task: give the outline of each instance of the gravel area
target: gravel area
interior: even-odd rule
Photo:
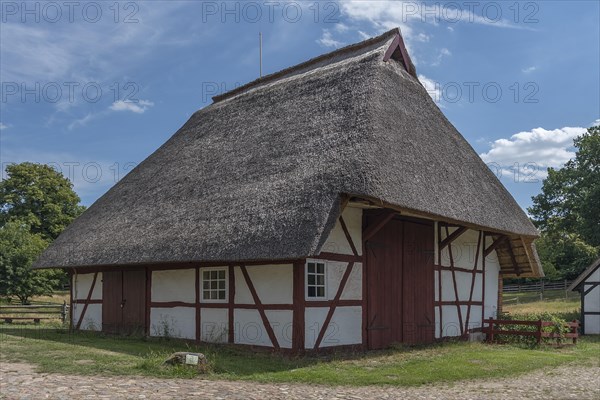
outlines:
[[[541,370],[515,378],[459,382],[452,384],[440,384],[410,388],[384,387],[338,387],[298,384],[263,384],[251,382],[205,380],[161,379],[142,377],[118,377],[78,376],[38,373],[32,365],[21,363],[0,363],[0,398],[5,399],[158,399],[180,398],[201,399],[388,399],[508,399],[579,399],[600,399],[600,367],[571,365],[558,368]]]

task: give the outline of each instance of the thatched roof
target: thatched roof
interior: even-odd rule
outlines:
[[[36,263],[36,267],[69,267],[158,263],[296,259],[318,254],[340,212],[340,195],[345,194],[369,199],[401,209],[533,241],[538,233],[519,206],[467,142],[439,110],[419,81],[397,30],[393,30],[376,38],[341,49],[273,75],[263,78],[216,98],[213,104],[196,112],[169,140],[113,187],[65,230]]]

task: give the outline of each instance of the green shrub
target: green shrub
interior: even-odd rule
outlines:
[[[555,338],[541,337],[541,344],[563,343],[565,339],[565,334],[570,332],[570,328],[565,324],[571,320],[567,320],[560,315],[545,312],[543,313],[516,314],[504,314],[499,318],[504,320],[537,321],[551,322],[552,325],[543,327],[541,331],[554,334]],[[501,342],[523,345],[528,346],[533,346],[537,345],[537,337],[533,335],[517,335],[497,334],[494,338]],[[510,324],[501,326],[501,330],[510,330],[528,332],[537,332],[538,328],[536,325],[530,325]]]

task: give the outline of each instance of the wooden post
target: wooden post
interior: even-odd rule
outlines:
[[[542,328],[543,324],[541,319],[537,322],[536,327],[537,325],[536,341],[538,345],[541,343],[542,333]]]
[[[543,278],[541,278],[540,283],[540,300],[543,300],[544,292],[544,282]]]
[[[63,305],[61,307],[61,322],[64,324],[66,322],[67,312],[67,306],[66,301],[63,301]]]

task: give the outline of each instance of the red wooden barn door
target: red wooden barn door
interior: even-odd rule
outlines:
[[[402,222],[395,220],[391,220],[382,228],[366,243],[367,259],[368,305],[368,323],[367,330],[369,347],[373,349],[383,348],[394,342],[402,343],[402,293],[403,289],[402,282],[402,267],[401,263],[402,247]]]
[[[111,333],[130,334],[145,332],[146,276],[145,270],[125,270],[123,271],[111,271],[103,273],[103,331]]]
[[[432,342],[434,338],[434,305],[433,244],[434,238],[433,226],[429,221],[407,220],[396,217],[388,222],[365,243],[367,279],[367,335],[369,348],[374,349],[384,348],[393,343],[402,343],[411,344]],[[373,221],[377,221],[381,211],[365,211],[365,228]]]

